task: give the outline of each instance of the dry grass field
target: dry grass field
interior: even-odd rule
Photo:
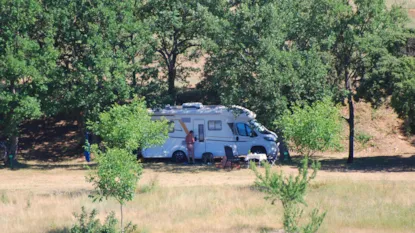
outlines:
[[[281,228],[282,209],[280,205],[273,206],[263,199],[263,194],[252,188],[255,177],[249,169],[226,171],[210,166],[184,166],[156,161],[145,163],[144,177],[140,180],[136,198],[125,208],[127,219],[138,225],[141,232],[275,232]],[[324,158],[322,170],[310,188],[307,197],[309,208],[316,207],[329,211],[320,232],[382,232],[415,232],[415,155],[404,155],[397,163],[389,163],[388,167],[377,167],[380,163],[374,164],[359,161],[351,167],[336,167],[336,163],[329,163],[329,158]],[[89,210],[96,207],[100,212],[100,218],[104,219],[109,211],[115,211],[119,217],[119,206],[113,201],[105,201],[101,203],[92,203],[88,196],[93,187],[86,182],[84,177],[88,170],[84,167],[84,163],[78,160],[64,163],[28,163],[26,167],[11,171],[7,169],[0,170],[0,220],[1,232],[47,232],[51,233],[68,232],[75,220],[72,213],[80,211],[82,205]],[[296,173],[295,167],[289,165],[272,167],[288,173]],[[149,183],[157,183],[152,189],[147,188]]]

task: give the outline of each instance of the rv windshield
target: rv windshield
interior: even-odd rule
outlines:
[[[250,120],[252,121],[249,121],[250,126],[258,131],[259,133],[264,134],[270,134],[270,132],[261,124],[255,120]]]

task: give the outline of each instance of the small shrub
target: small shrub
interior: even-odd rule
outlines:
[[[271,166],[267,163],[263,163],[266,172],[262,175],[257,169],[255,163],[251,162],[251,168],[254,172],[257,178],[255,184],[261,192],[266,193],[265,199],[271,201],[271,205],[277,201],[281,202],[283,209],[283,221],[284,231],[288,233],[313,233],[317,232],[325,217],[326,212],[321,213],[316,209],[313,210],[310,216],[310,220],[308,224],[301,226],[300,227],[299,222],[303,214],[303,210],[300,206],[300,204],[307,205],[304,198],[310,181],[316,177],[317,171],[320,167],[320,164],[314,161],[312,164],[313,172],[310,176],[308,170],[308,157],[305,157],[301,162],[301,166],[299,166],[299,171],[297,176],[291,175],[287,177],[281,172],[277,173],[271,171]]]
[[[1,194],[0,201],[4,204],[8,204],[10,201],[6,192],[2,192]]]
[[[98,213],[96,209],[94,209],[88,214],[85,208],[86,207],[82,207],[82,211],[79,215],[75,213],[74,215],[78,222],[71,228],[70,232],[73,233],[119,233],[117,232],[130,233],[137,231],[137,226],[132,224],[131,222],[127,224],[123,231],[119,231],[117,228],[118,221],[115,217],[115,213],[111,212],[107,217],[103,225],[102,225],[97,217]]]
[[[362,146],[366,146],[366,144],[374,137],[364,132],[357,132],[355,138]]]

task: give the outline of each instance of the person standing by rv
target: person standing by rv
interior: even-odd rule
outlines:
[[[191,162],[195,163],[194,156],[194,142],[195,144],[194,134],[192,130],[187,134],[187,135],[185,139],[187,147],[188,155],[187,160],[188,158],[188,163],[190,163],[190,157],[191,157],[193,161]]]

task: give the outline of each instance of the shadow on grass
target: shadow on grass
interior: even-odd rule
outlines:
[[[346,172],[350,171],[363,172],[415,172],[415,155],[410,156],[393,155],[389,156],[382,156],[360,157],[354,157],[354,163],[350,164],[347,164],[347,158],[324,158],[315,157],[321,164],[321,168],[320,170],[332,172]],[[302,157],[294,156],[291,163],[286,163],[286,165],[296,166],[299,164]]]
[[[14,162],[12,167],[11,169],[9,165],[7,166],[0,166],[0,169],[16,171],[23,169],[38,170],[49,170],[56,169],[77,170],[88,170],[89,168],[93,168],[97,166],[97,164],[95,163],[81,164],[72,164],[52,163],[40,163],[42,162],[32,164],[28,163]]]

